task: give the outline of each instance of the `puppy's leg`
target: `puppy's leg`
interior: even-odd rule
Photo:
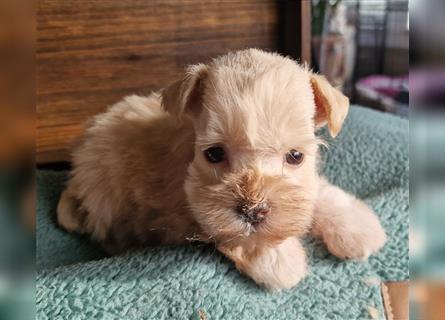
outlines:
[[[57,208],[57,221],[59,225],[65,229],[70,232],[85,233],[84,227],[84,223],[87,213],[80,207],[79,202],[71,193],[69,188],[65,189],[60,198]]]
[[[306,254],[299,240],[295,237],[291,237],[274,247],[268,247],[258,248],[250,252],[241,246],[230,248],[218,247],[219,250],[229,258],[234,261],[236,266],[239,271],[247,275],[257,283],[266,287],[272,290],[277,290],[290,288],[296,285],[307,273]]]
[[[366,204],[337,187],[330,184],[324,179],[321,180],[320,191],[315,208],[313,234],[321,238],[325,243],[330,252],[336,256],[342,258],[352,258],[366,260],[370,254],[374,253],[382,247],[386,240],[386,236],[377,216]]]

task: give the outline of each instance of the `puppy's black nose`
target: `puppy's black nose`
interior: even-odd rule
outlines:
[[[236,210],[240,215],[244,221],[254,224],[263,221],[268,213],[270,212],[270,205],[265,200],[264,202],[253,204],[254,203],[241,202],[236,208]]]

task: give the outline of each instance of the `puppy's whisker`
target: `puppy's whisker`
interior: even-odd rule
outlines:
[[[229,243],[238,238],[242,237],[242,235],[235,235],[234,237],[227,239],[218,243],[221,245],[223,245]]]
[[[217,178],[218,180],[218,177],[216,169],[213,169],[214,175],[216,180]]]

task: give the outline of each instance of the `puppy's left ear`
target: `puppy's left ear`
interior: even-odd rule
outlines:
[[[207,66],[203,64],[198,64],[187,67],[185,77],[162,90],[162,108],[179,121],[186,115],[193,116],[197,116],[201,110],[203,90],[203,81],[207,74]]]
[[[311,73],[311,79],[310,79],[315,101],[316,111],[314,120],[317,128],[323,126],[327,123],[331,137],[337,136],[340,131],[345,118],[348,112],[349,106],[349,99],[345,96],[339,90],[335,88],[327,81],[325,77]]]

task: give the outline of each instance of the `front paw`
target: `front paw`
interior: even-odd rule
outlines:
[[[350,207],[350,211],[337,216],[332,217],[330,228],[325,228],[322,233],[324,242],[325,242],[329,251],[336,256],[344,259],[349,258],[351,259],[366,260],[370,255],[375,253],[384,246],[386,239],[386,235],[377,217],[372,210],[359,200],[354,199],[354,205]]]
[[[242,247],[238,247],[231,250],[226,250],[219,248],[224,254],[234,261],[238,270],[251,278],[258,284],[275,291],[292,288],[306,276],[307,272],[307,265],[305,252],[301,244],[297,238],[288,238],[274,248],[263,248],[252,254],[247,254],[243,251]]]

